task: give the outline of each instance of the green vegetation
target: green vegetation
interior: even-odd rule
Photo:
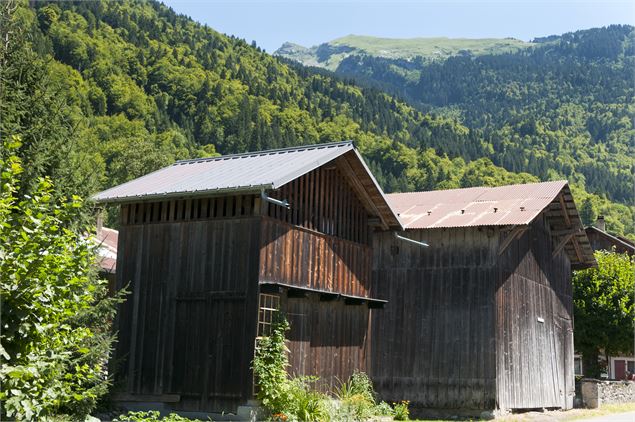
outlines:
[[[25,182],[37,175],[50,175],[63,192],[85,195],[139,176],[181,158],[353,139],[386,192],[505,184],[567,178],[573,182],[577,202],[589,197],[587,190],[598,192],[589,199],[605,217],[610,231],[632,236],[635,231],[631,196],[632,146],[624,139],[632,139],[631,106],[625,107],[629,93],[627,41],[618,38],[628,27],[588,38],[590,47],[567,50],[554,40],[524,49],[522,53],[461,57],[426,64],[426,74],[415,79],[411,101],[419,110],[372,87],[355,85],[328,72],[286,63],[237,38],[225,36],[175,13],[158,2],[36,2],[30,7],[22,0],[12,19],[28,35],[15,61],[24,65],[6,76],[14,87],[4,91],[0,107],[12,118],[2,119],[3,132],[15,125],[48,131],[51,142],[41,146],[39,132],[23,136],[25,154],[34,154]],[[612,57],[578,63],[579,50],[592,52],[595,38],[609,42]],[[55,100],[55,106],[44,110],[34,102],[43,95]],[[482,76],[469,66],[478,60],[492,68]],[[45,76],[39,85],[20,75],[33,73],[33,69]],[[516,72],[520,58],[523,69],[545,68],[546,74]],[[552,56],[563,57],[547,67],[535,57],[538,50],[547,65]],[[561,75],[575,74],[580,69],[580,81],[563,81]],[[508,70],[497,77],[498,63],[509,63]],[[592,142],[587,129],[602,128]],[[598,107],[585,101],[590,94],[598,101]],[[560,62],[576,64],[574,68],[556,67]],[[588,117],[603,115],[597,126]],[[381,59],[365,55],[363,62]],[[595,78],[607,70],[608,78]],[[597,79],[599,88],[588,86]],[[432,108],[437,115],[423,113]]]
[[[200,419],[190,419],[180,416],[177,414],[171,413],[167,416],[161,417],[160,412],[156,411],[141,411],[135,412],[131,411],[121,415],[114,419],[113,418],[113,422],[200,422]]]
[[[182,158],[350,139],[355,140],[385,191],[423,190],[538,180],[527,173],[512,173],[494,165],[490,159],[467,161],[461,157],[439,154],[435,148],[436,144],[463,145],[475,156],[486,147],[477,135],[451,118],[426,115],[376,89],[360,87],[331,75],[284,63],[239,39],[225,36],[175,13],[157,2],[36,2],[31,9],[22,1],[13,19],[29,32],[29,38],[22,51],[30,50],[49,82],[42,88],[54,93],[71,136],[56,149],[65,160],[58,160],[64,171],[44,168],[43,172],[60,179],[82,181],[77,188],[93,192],[131,179]]]
[[[259,339],[253,363],[253,369],[257,387],[257,397],[268,412],[271,420],[278,421],[361,421],[368,420],[376,416],[392,416],[397,420],[408,420],[409,410],[407,401],[395,403],[394,408],[384,402],[377,404],[372,382],[366,374],[355,371],[348,380],[340,384],[331,395],[319,391],[316,387],[318,378],[313,376],[289,377],[286,371],[288,365],[288,350],[285,344],[285,334],[290,327],[286,320],[278,314],[268,337]],[[338,400],[333,400],[332,395]]]
[[[11,2],[1,2],[0,7],[0,102],[0,130],[2,134],[0,149],[1,188],[0,195],[0,292],[2,329],[0,350],[1,418],[13,420],[83,420],[107,391],[110,383],[105,368],[114,339],[110,326],[119,297],[107,297],[106,282],[97,278],[96,245],[87,235],[86,221],[90,211],[76,194],[87,194],[98,185],[85,161],[92,153],[75,147],[75,123],[72,104],[62,86],[56,85],[50,64],[28,47],[30,35],[24,25],[25,11]]]
[[[633,26],[613,25],[608,27],[581,31],[539,39],[516,50],[497,49],[489,54],[486,49],[479,52],[457,52],[450,49],[445,60],[430,61],[428,51],[416,57],[391,57],[381,51],[392,47],[397,55],[417,44],[417,40],[394,40],[388,44],[364,37],[346,37],[332,47],[346,57],[337,64],[336,74],[351,78],[363,85],[378,87],[402,97],[420,111],[455,119],[467,127],[477,143],[456,142],[446,137],[434,137],[427,146],[435,149],[436,154],[463,158],[467,163],[486,157],[495,165],[513,172],[527,172],[543,180],[567,179],[576,186],[578,204],[588,195],[582,191],[595,193],[592,200],[607,217],[609,230],[618,234],[629,234],[633,239],[633,220],[635,152],[635,131],[633,124],[635,117],[635,82],[632,70],[635,65],[635,34]]]
[[[114,317],[117,298],[108,298],[106,282],[96,277],[95,244],[76,229],[80,213],[81,203],[79,197],[55,199],[51,180],[39,177],[28,195],[20,196],[18,177],[23,168],[20,160],[15,154],[21,146],[18,137],[2,139],[0,213],[0,287],[2,330],[0,352],[3,366],[0,370],[2,418],[14,420],[41,420],[54,415],[68,415],[70,419],[81,420],[95,407],[98,399],[106,393],[109,385],[103,366],[109,355],[114,338],[110,330],[110,322]]]
[[[409,418],[409,402],[404,400],[398,403],[393,403],[394,409],[394,419],[400,421],[408,420]]]
[[[575,324],[575,349],[582,353],[584,361],[585,375],[599,378],[601,372],[598,363],[598,356],[602,348],[607,355],[614,356],[622,353],[629,355],[633,353],[633,338],[635,319],[635,259],[625,254],[602,251],[597,251],[595,255],[599,267],[575,272],[573,279],[573,285]]]
[[[471,39],[442,37],[399,39],[354,35],[349,35],[309,48],[290,43],[285,43],[273,54],[297,61],[308,66],[319,66],[333,71],[337,69],[342,60],[350,56],[359,56],[368,55],[393,59],[400,59],[409,60],[415,58],[422,58],[428,61],[443,59],[458,55],[469,55],[474,56],[488,54],[497,54],[515,52],[528,48],[533,44],[512,38],[498,39]]]

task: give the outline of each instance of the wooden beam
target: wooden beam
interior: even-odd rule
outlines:
[[[561,192],[558,196],[558,197],[566,224],[569,228],[571,225],[571,221],[566,205],[564,201],[563,195]]]
[[[378,208],[375,203],[370,197],[370,195],[366,189],[357,177],[355,171],[345,157],[346,156],[341,156],[336,161],[342,171],[347,177],[353,189],[367,209],[375,214],[380,218],[382,227],[387,230],[389,226],[382,213]]]
[[[566,234],[558,244],[554,250],[551,257],[555,257],[564,247],[571,239],[574,235],[574,233],[568,233],[570,234]]]
[[[579,263],[584,263],[584,262],[580,246],[576,237],[574,235],[573,237],[573,244],[577,258],[578,258]]]
[[[519,238],[529,227],[523,226],[519,227],[515,226],[506,237],[501,244],[499,248],[498,255],[501,255],[510,245],[515,238]]]

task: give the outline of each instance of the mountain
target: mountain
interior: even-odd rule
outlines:
[[[444,37],[399,39],[354,35],[349,35],[319,45],[308,48],[288,42],[283,44],[274,54],[310,66],[320,67],[335,71],[343,60],[351,56],[370,56],[409,61],[415,58],[430,61],[441,60],[456,56],[477,56],[487,54],[496,54],[516,52],[530,47],[534,44],[511,38],[499,39],[482,39],[448,38]]]
[[[503,48],[483,48],[470,54],[453,51],[440,60],[430,60],[430,53],[412,57],[403,51],[416,51],[417,40],[394,40],[394,51],[385,51],[386,46],[377,41],[374,48],[363,48],[359,45],[373,45],[372,39],[363,43],[352,41],[323,44],[316,51],[330,46],[346,50],[344,54],[328,56],[317,63],[327,67],[335,65],[335,73],[350,78],[363,85],[378,87],[403,99],[418,110],[456,119],[471,130],[481,134],[485,147],[474,155],[462,150],[454,150],[455,145],[447,145],[437,150],[450,155],[458,154],[469,160],[484,156],[510,171],[525,171],[543,178],[565,177],[585,186],[588,190],[622,203],[632,205],[634,200],[633,175],[635,164],[634,96],[635,92],[635,28],[627,25],[612,26],[535,39],[532,43],[518,44],[516,51],[507,51]],[[427,49],[431,42],[423,39],[419,51]],[[293,58],[292,50],[283,50],[281,54]]]
[[[23,177],[49,175],[67,187],[65,193],[87,195],[165,166],[177,159],[316,143],[353,139],[386,192],[518,183],[552,177],[506,170],[492,163],[489,143],[478,129],[470,129],[452,116],[424,112],[370,85],[359,84],[323,69],[308,68],[264,53],[256,44],[219,33],[155,1],[21,2],[14,14],[8,45],[14,52],[2,57],[2,77],[12,88],[0,92],[0,105],[3,111],[2,133],[21,135],[25,162],[30,163]],[[588,201],[597,212],[605,213],[608,225],[620,233],[634,233],[632,209],[595,195],[588,194],[580,184],[573,186],[578,201]]]

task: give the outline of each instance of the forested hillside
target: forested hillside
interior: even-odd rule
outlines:
[[[634,199],[633,176],[635,153],[633,122],[635,115],[634,93],[635,85],[635,32],[632,26],[614,25],[608,27],[581,31],[534,40],[530,47],[514,52],[478,55],[467,52],[441,60],[431,61],[429,56],[420,56],[408,59],[390,59],[368,50],[364,55],[351,55],[341,60],[336,73],[355,78],[359,82],[368,82],[400,96],[419,109],[455,117],[471,130],[478,130],[487,148],[477,151],[469,151],[459,144],[441,144],[436,146],[438,152],[461,156],[469,160],[484,156],[491,158],[494,163],[512,171],[525,171],[542,178],[565,177],[615,201],[632,204]]]
[[[18,133],[23,137],[25,162],[34,163],[21,177],[30,178],[39,174],[52,174],[68,192],[86,195],[138,176],[182,158],[348,139],[354,139],[386,191],[501,184],[538,180],[535,176],[507,171],[491,163],[491,145],[478,130],[472,130],[451,117],[426,114],[372,87],[362,87],[326,72],[284,63],[242,40],[222,35],[156,2],[35,2],[30,6],[23,0],[12,17],[16,30],[11,33],[12,46],[1,78],[10,89],[2,91],[2,133]],[[631,210],[577,190],[578,202],[593,197],[593,208],[606,213],[608,222],[620,232],[633,233]],[[41,132],[54,132],[54,136],[41,136]]]

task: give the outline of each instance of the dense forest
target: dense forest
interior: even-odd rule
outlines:
[[[61,189],[84,196],[139,176],[181,158],[212,155],[348,139],[353,138],[386,191],[418,190],[513,183],[568,177],[574,182],[577,201],[588,205],[588,216],[603,212],[611,228],[618,233],[633,234],[633,209],[585,192],[585,180],[556,166],[554,171],[530,175],[498,158],[493,131],[472,129],[463,115],[463,124],[451,113],[429,113],[392,97],[376,87],[361,85],[326,71],[307,68],[266,54],[255,44],[221,34],[154,1],[33,2],[22,1],[13,15],[23,36],[12,35],[15,42],[22,42],[13,63],[16,71],[2,74],[4,84],[11,88],[2,91],[3,133],[20,133],[26,148],[22,148],[23,160],[30,164],[21,175],[25,180],[44,174],[53,175]],[[515,137],[499,141],[510,151]],[[573,164],[577,157],[568,157],[563,150],[562,161]],[[628,200],[628,194],[620,196],[609,193],[616,200]],[[528,148],[523,137],[517,148]],[[43,106],[43,100],[55,103],[55,107]],[[42,132],[53,132],[53,136],[41,136]]]
[[[486,155],[495,163],[511,171],[525,171],[542,178],[564,177],[618,202],[632,204],[634,199],[633,170],[635,163],[635,150],[633,122],[635,115],[634,95],[635,91],[635,28],[625,25],[612,26],[535,39],[529,46],[514,52],[499,51],[494,54],[474,54],[467,50],[443,60],[431,60],[430,55],[405,58],[386,58],[370,52],[363,55],[349,55],[339,63],[335,72],[379,87],[402,97],[420,110],[454,117],[470,129],[479,131],[479,138],[488,146],[477,151],[466,149],[465,145],[440,142],[434,145],[438,152],[473,160]]]

